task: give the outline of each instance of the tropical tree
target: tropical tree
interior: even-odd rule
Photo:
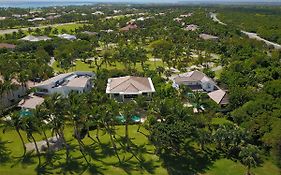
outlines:
[[[5,132],[8,128],[9,127],[10,127],[14,128],[16,132],[19,137],[23,148],[23,152],[22,156],[23,158],[26,154],[26,148],[25,143],[23,137],[21,133],[21,129],[23,128],[23,124],[22,119],[19,113],[18,112],[12,113],[11,112],[10,119],[11,120],[6,120],[5,123],[5,127],[3,131],[4,134]]]
[[[247,168],[247,175],[251,175],[251,168],[257,166],[257,165],[259,161],[259,155],[258,151],[259,152],[257,147],[253,145],[248,145],[244,147],[240,150],[239,156],[243,165],[245,165]]]

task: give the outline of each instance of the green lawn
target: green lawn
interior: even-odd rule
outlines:
[[[85,24],[74,23],[76,24],[67,24],[53,27],[53,28],[57,28],[60,34],[63,29],[69,32],[72,30],[74,31],[75,29],[79,29],[78,28],[83,26]]]
[[[174,160],[164,156],[160,158],[154,154],[154,146],[150,144],[145,136],[137,131],[137,126],[133,125],[129,127],[129,133],[132,143],[136,145],[132,148],[133,152],[141,161],[137,160],[132,153],[122,151],[120,143],[117,143],[120,157],[125,162],[120,165],[113,151],[108,135],[100,132],[100,144],[97,143],[88,138],[83,140],[87,147],[89,155],[87,156],[91,162],[91,166],[87,167],[78,149],[78,143],[72,138],[73,129],[69,125],[65,130],[66,137],[71,145],[71,162],[66,165],[65,162],[65,151],[63,150],[57,152],[52,158],[53,165],[48,165],[44,171],[45,174],[51,173],[60,174],[64,172],[67,174],[79,174],[81,173],[85,175],[98,174],[112,174],[116,175],[131,174],[159,174],[163,175],[168,174],[176,174],[168,172],[180,172],[184,174],[191,174],[195,171],[204,175],[241,175],[245,173],[245,168],[238,162],[226,159],[219,159],[212,161],[206,161],[201,153],[192,151],[194,150],[192,149],[188,151],[190,155],[186,158],[177,158]],[[29,156],[23,160],[18,158],[22,152],[22,148],[18,137],[15,131],[11,130],[0,136],[2,143],[0,143],[0,174],[18,175],[20,171],[20,175],[31,175],[36,174],[37,157]],[[266,161],[262,167],[254,168],[255,175],[278,175],[278,168],[270,162]],[[118,126],[116,139],[119,140],[124,136],[124,126]],[[4,158],[5,153],[11,151],[11,155],[12,159],[8,161]],[[36,134],[36,139],[39,140],[44,139],[38,134]],[[146,130],[142,128],[141,131],[147,134]],[[90,133],[95,136],[95,130]],[[28,142],[25,136],[24,138],[26,142]]]
[[[67,71],[70,71],[68,72],[75,71],[94,71],[94,72],[96,71],[96,67],[95,67],[93,62],[92,66],[94,67],[90,68],[90,65],[85,63],[80,60],[78,60],[75,62],[76,64],[77,65]],[[146,64],[148,64],[151,71],[156,69],[156,67],[161,66],[166,67],[165,64],[164,65],[162,61],[155,61],[157,62],[151,61],[147,61]],[[101,67],[109,70],[116,69],[125,69],[124,65],[122,63],[116,62],[116,64],[114,67],[113,65],[111,66],[107,65],[109,66],[104,65]],[[64,71],[57,66],[58,64],[57,62],[53,62],[55,63],[51,66],[53,67],[55,71],[62,72]],[[137,63],[136,68],[137,70],[142,71],[141,64],[139,63]]]

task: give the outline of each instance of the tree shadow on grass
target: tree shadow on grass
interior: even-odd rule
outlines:
[[[212,154],[211,152],[199,151],[190,146],[186,146],[185,148],[185,152],[180,155],[174,155],[170,153],[164,153],[160,154],[160,158],[163,160],[163,164],[166,168],[169,174],[172,175],[192,175],[200,173],[205,173],[206,170],[212,165],[215,160],[219,158],[217,154],[216,153]]]
[[[128,174],[132,174],[132,171],[139,171],[143,173],[146,172],[153,174],[155,173],[155,169],[160,167],[154,164],[158,161],[152,160],[146,160],[144,156],[146,154],[151,154],[146,148],[146,144],[138,145],[133,142],[131,138],[128,141],[129,149],[127,146],[127,140],[123,137],[121,136],[115,141],[120,144],[119,149],[123,151],[127,156],[122,159],[121,163],[111,164],[112,165],[116,167],[118,167],[122,169]]]
[[[35,158],[33,154],[33,151],[30,151],[25,154],[27,155],[18,158],[14,158],[14,162],[11,166],[13,169],[13,167],[19,165],[17,164],[21,164],[23,168],[24,168],[29,165],[31,165],[37,163],[34,159]]]
[[[5,141],[2,141],[0,138],[0,164],[2,165],[10,161],[11,159],[10,154],[11,156],[11,152],[7,149],[6,144],[9,142]]]

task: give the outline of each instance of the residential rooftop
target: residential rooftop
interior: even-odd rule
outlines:
[[[112,78],[108,79],[107,90],[106,88],[106,93],[111,93],[130,94],[136,94],[146,92],[155,92],[154,86],[152,82],[151,78],[141,77],[130,76],[126,76],[124,77]]]
[[[38,36],[28,35],[20,39],[21,40],[33,42],[42,41],[51,40],[51,38],[46,36]]]

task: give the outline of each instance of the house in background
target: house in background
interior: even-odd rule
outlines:
[[[194,24],[189,24],[191,25],[187,25],[184,29],[184,30],[189,31],[195,31],[199,29],[199,27],[198,26]]]
[[[205,33],[201,34],[198,36],[204,40],[207,40],[218,41],[219,37],[207,34],[203,34]]]
[[[76,40],[78,38],[74,35],[66,34],[61,34],[57,36],[62,39],[72,40]]]
[[[28,35],[24,37],[19,40],[34,42],[43,41],[51,40],[52,38],[45,36],[38,36]]]
[[[16,47],[16,45],[12,44],[4,43],[0,43],[0,49],[15,49]]]
[[[127,32],[128,31],[137,29],[139,27],[134,23],[130,22],[128,25],[120,29],[120,31]]]
[[[228,104],[228,96],[226,92],[218,87],[214,81],[202,72],[196,70],[194,71],[193,71],[177,75],[170,78],[173,82],[173,87],[174,87],[178,89],[180,85],[185,85],[192,89],[192,91],[194,91],[207,92],[209,97],[218,104],[220,105],[224,105]]]
[[[229,102],[229,98],[227,94],[224,90],[220,89],[219,89],[217,90],[216,90],[212,92],[208,93],[208,96],[214,101],[218,104],[224,106],[222,105],[227,105]]]
[[[121,101],[123,102],[130,99],[140,96],[140,95],[145,96],[149,99],[155,91],[154,85],[153,84],[151,78],[142,77],[128,76],[124,76],[126,77],[110,78],[108,80],[106,91],[106,93],[112,98],[116,99],[117,101]]]
[[[67,97],[68,95],[71,91],[75,91],[79,93],[83,93],[91,90],[93,86],[92,81],[95,75],[91,72],[82,72],[76,71],[78,72],[74,72],[62,74],[56,76],[42,82],[34,86],[36,89],[35,95],[49,95],[57,93],[63,95],[61,96]]]
[[[36,107],[40,105],[44,102],[44,98],[39,96],[33,95],[35,94],[31,94],[29,95],[23,99],[18,103],[18,107],[19,107],[24,111],[33,110],[31,109],[36,109]]]
[[[12,86],[14,86],[15,87],[10,89],[12,90],[5,91],[2,95],[1,93],[0,104],[0,110],[8,108],[16,104],[21,100],[23,96],[25,96],[28,89],[29,88],[25,85],[23,85],[16,80],[14,78],[12,81]],[[3,83],[4,81],[2,77],[0,75],[0,83]]]
[[[174,87],[178,87],[181,85],[185,85],[189,87],[194,91],[205,91],[210,92],[215,90],[218,89],[215,82],[210,78],[203,73],[204,72],[196,71],[196,70],[194,71],[185,73],[177,75],[173,77],[171,77],[172,82],[173,80],[173,85]]]

